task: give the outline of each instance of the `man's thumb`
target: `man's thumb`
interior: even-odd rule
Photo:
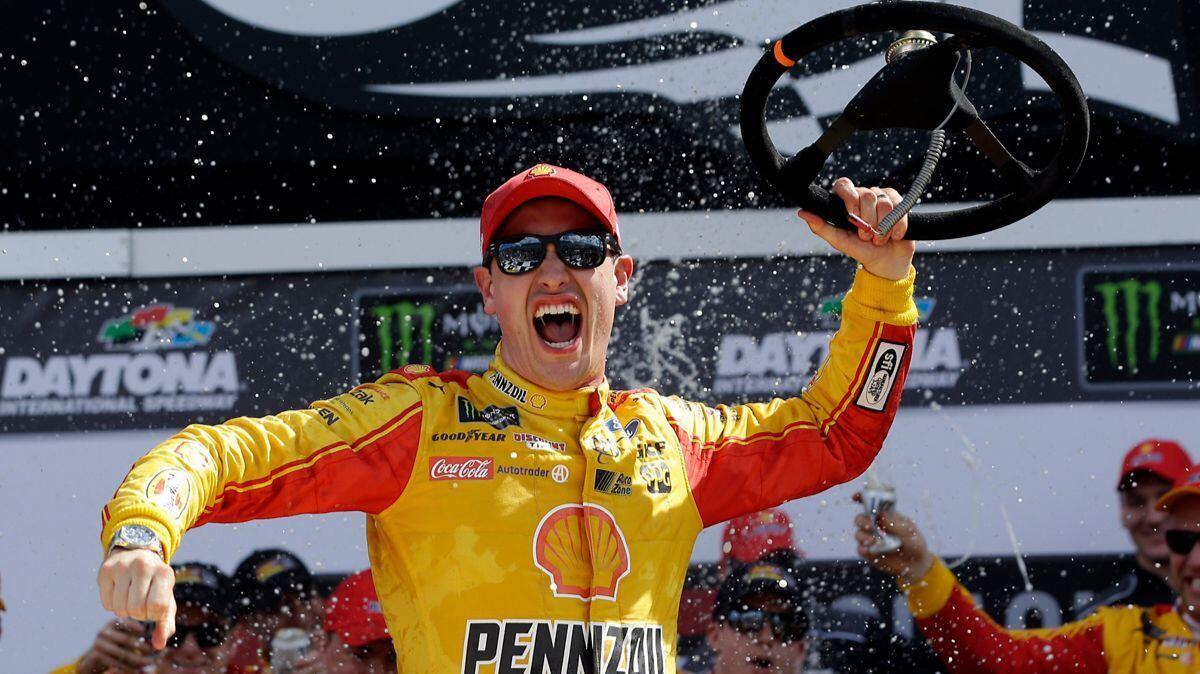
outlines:
[[[828,231],[831,227],[826,223],[824,219],[814,213],[802,209],[798,209],[795,214],[804,221],[815,234],[828,241]]]
[[[154,648],[158,650],[162,650],[166,648],[167,642],[175,632],[175,626],[176,604],[173,596],[171,597],[167,606],[166,615],[156,622],[155,628],[152,637],[151,642]]]

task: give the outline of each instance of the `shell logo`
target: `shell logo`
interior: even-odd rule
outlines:
[[[592,504],[564,504],[553,509],[544,516],[536,529],[533,552],[535,565],[550,577],[550,587],[555,597],[573,597],[586,601],[595,599],[616,600],[620,580],[630,571],[629,550],[624,535],[612,514],[601,506]]]
[[[553,175],[556,173],[554,167],[546,164],[538,164],[530,169],[527,173],[526,179],[536,177],[541,177]]]

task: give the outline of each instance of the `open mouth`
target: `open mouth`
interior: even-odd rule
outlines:
[[[759,669],[766,670],[770,669],[773,663],[770,659],[762,657],[752,657],[748,659],[748,663],[752,666]]]
[[[534,326],[540,338],[552,349],[566,349],[571,347],[579,337],[582,317],[578,308],[572,304],[564,302],[540,306],[535,312]]]

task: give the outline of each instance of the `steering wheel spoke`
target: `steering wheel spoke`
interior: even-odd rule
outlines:
[[[1015,191],[1026,191],[1030,189],[1038,177],[1036,172],[1013,155],[985,122],[977,117],[968,124],[964,130],[968,137],[999,170],[1004,178]]]

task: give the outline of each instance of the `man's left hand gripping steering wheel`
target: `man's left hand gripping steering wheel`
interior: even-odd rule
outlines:
[[[859,228],[856,233],[829,225],[820,216],[804,210],[798,210],[796,214],[805,221],[813,232],[836,249],[858,261],[871,274],[885,279],[900,280],[907,277],[915,251],[915,242],[903,239],[908,229],[908,216],[903,217],[885,236],[875,235],[872,230],[903,198],[896,189],[856,187],[849,178],[841,177],[834,183],[833,192],[842,199],[851,218]]]

